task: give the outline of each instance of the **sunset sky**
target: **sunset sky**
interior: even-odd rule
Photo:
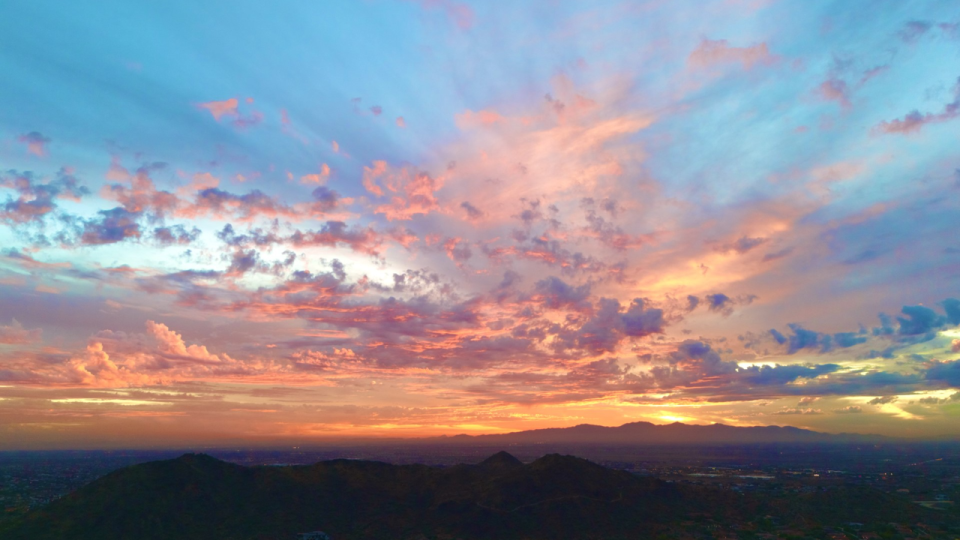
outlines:
[[[494,433],[589,423],[613,426],[633,421],[775,425],[909,437],[960,437],[960,7],[957,2],[720,0],[626,2],[409,0],[235,2],[32,1],[0,5],[0,449],[113,447]]]

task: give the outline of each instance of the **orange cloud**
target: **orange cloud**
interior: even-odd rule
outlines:
[[[239,102],[237,98],[232,98],[222,101],[214,101],[202,103],[198,103],[197,107],[208,110],[215,120],[219,121],[222,116],[239,116],[238,106]]]

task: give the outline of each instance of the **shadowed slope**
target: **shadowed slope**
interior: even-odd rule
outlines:
[[[738,520],[771,512],[784,514],[771,502],[726,491],[685,487],[606,468],[580,458],[550,454],[526,465],[503,451],[478,464],[439,468],[416,465],[397,466],[374,461],[334,460],[307,466],[275,467],[241,467],[203,455],[188,454],[176,459],[141,464],[111,473],[68,496],[26,516],[19,525],[0,533],[5,540],[27,540],[131,538],[143,539],[291,540],[301,531],[325,530],[336,540],[394,538],[467,538],[480,540],[590,538],[610,540],[653,537],[677,523],[696,514]],[[846,494],[837,493],[828,500],[814,495],[792,510],[797,521],[805,521],[814,513],[847,506]],[[877,491],[868,502],[869,510],[884,515],[923,515],[922,509],[906,507]]]

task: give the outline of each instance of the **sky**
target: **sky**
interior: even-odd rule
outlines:
[[[458,0],[73,2],[37,0],[0,4],[0,354],[0,449],[166,446],[496,433],[588,423],[613,426],[629,422],[766,425],[920,438],[960,437],[960,10],[957,2],[767,0],[462,2]]]

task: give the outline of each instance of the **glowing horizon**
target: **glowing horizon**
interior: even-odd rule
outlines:
[[[872,433],[901,437],[960,437],[960,165],[954,149],[960,129],[960,72],[943,71],[960,46],[960,13],[951,2],[881,4],[867,18],[858,2],[791,3],[768,0],[518,3],[510,6],[452,0],[374,0],[328,6],[167,3],[161,9],[113,1],[92,8],[45,1],[0,7],[0,19],[19,22],[0,36],[0,65],[9,80],[0,91],[0,449],[95,447],[498,433],[587,423],[614,426],[634,421],[796,426],[826,432]]]

